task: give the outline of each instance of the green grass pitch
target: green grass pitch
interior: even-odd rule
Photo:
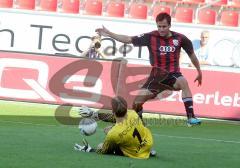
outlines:
[[[236,122],[204,121],[201,126],[188,128],[185,124],[178,124],[168,121],[164,123],[158,122],[149,125],[154,137],[154,148],[158,153],[157,157],[151,158],[147,160],[141,160],[115,156],[105,155],[100,155],[93,153],[85,153],[74,151],[73,147],[76,142],[79,143],[83,137],[79,132],[77,125],[64,125],[58,122],[54,116],[54,112],[57,106],[5,101],[0,101],[1,110],[0,113],[0,167],[7,168],[75,168],[87,168],[91,167],[98,168],[106,167],[127,168],[159,168],[239,168],[240,164],[240,124]],[[86,137],[90,144],[94,147],[104,139],[103,128],[110,123],[98,122],[98,128],[96,134]],[[73,108],[70,114],[77,119],[76,110]]]

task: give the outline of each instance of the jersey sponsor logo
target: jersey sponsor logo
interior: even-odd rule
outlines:
[[[173,46],[160,46],[159,49],[160,52],[175,52],[176,48]]]
[[[173,44],[174,46],[178,46],[179,45],[179,41],[177,39],[173,39]]]

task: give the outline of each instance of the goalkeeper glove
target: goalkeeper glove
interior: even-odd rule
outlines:
[[[98,113],[97,112],[92,110],[86,106],[81,106],[80,108],[79,106],[78,112],[80,116],[85,117],[83,118],[90,117],[96,119],[98,119]]]
[[[94,149],[92,148],[91,147],[85,139],[83,139],[83,145],[80,145],[76,143],[74,146],[74,149],[79,151],[86,152],[94,152]]]

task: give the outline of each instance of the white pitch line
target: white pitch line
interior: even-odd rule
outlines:
[[[195,140],[211,141],[219,142],[228,143],[240,144],[240,141],[225,140],[216,139],[202,138],[189,137],[179,136],[164,135],[156,134],[154,134],[152,135],[159,136],[170,138],[186,139]]]
[[[58,126],[62,126],[63,125],[59,125],[47,124],[40,124],[27,122],[15,121],[14,121],[0,120],[0,122],[10,123],[19,124],[29,125],[42,126],[50,126],[51,127],[56,126],[54,127]]]
[[[153,134],[154,136],[158,136],[170,138],[186,139],[195,140],[210,141],[211,141],[219,142],[228,143],[240,144],[240,141],[224,140],[217,139],[201,138],[192,137],[178,136],[174,136],[162,134]],[[33,123],[27,122],[14,121],[0,120],[0,122],[20,124],[29,125],[44,126],[58,127],[59,126],[70,126],[68,125],[62,125],[40,124]]]

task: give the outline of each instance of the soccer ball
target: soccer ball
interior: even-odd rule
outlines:
[[[83,135],[88,136],[93,135],[96,131],[97,127],[97,123],[94,119],[90,118],[85,118],[81,119],[81,120],[79,124],[80,133]]]

